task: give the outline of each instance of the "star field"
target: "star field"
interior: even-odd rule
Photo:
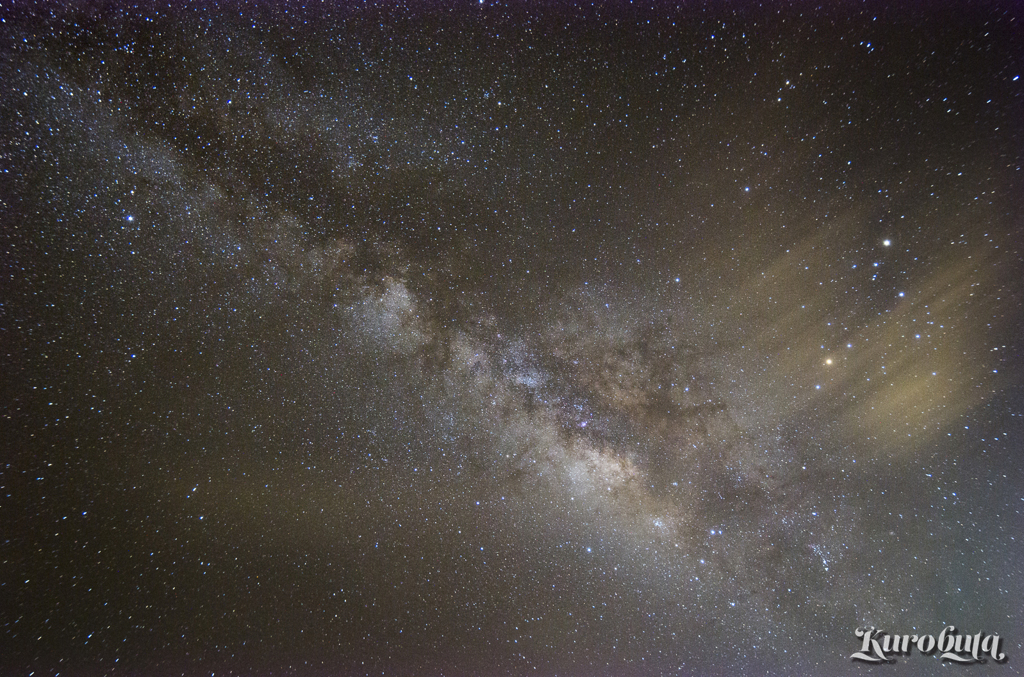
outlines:
[[[532,5],[484,1],[438,4],[17,5],[0,7],[0,349],[0,432],[0,674],[389,675],[945,674],[962,668],[916,653],[881,667],[851,660],[860,627],[936,635],[946,626],[1001,635],[1007,658],[972,670],[1016,675],[1024,655],[1023,521],[1022,208],[1024,192],[1024,29],[1015,3],[858,4]]]

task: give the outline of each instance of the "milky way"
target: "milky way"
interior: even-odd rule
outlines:
[[[574,675],[747,674],[874,674],[879,668],[853,660],[857,628],[937,635],[946,626],[1001,635],[1008,660],[980,669],[1016,675],[1024,643],[1021,308],[1024,177],[1024,36],[1019,7],[838,5],[601,7],[499,5],[489,1],[442,5],[159,7],[37,5],[0,9],[3,462],[0,466],[0,670],[3,674]],[[897,657],[899,674],[947,673],[938,653]]]

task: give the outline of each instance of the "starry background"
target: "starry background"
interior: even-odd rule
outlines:
[[[1024,31],[1019,3],[800,3],[509,5],[489,1],[451,4],[249,5],[3,4],[0,8],[0,227],[1,241],[0,673],[390,675],[920,674],[946,671],[937,658],[915,654],[883,669],[850,662],[859,625],[936,636],[945,624],[1002,635],[1008,662],[981,671],[1016,675],[1024,664],[1022,264],[1024,169]]]

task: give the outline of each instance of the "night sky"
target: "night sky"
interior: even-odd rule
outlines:
[[[1021,674],[1024,662],[1024,5],[1013,2],[655,3],[471,3],[246,4],[0,3],[0,675],[446,675]],[[937,635],[945,626],[1000,635],[1008,661],[966,668],[915,652],[881,667],[851,660],[858,627]]]

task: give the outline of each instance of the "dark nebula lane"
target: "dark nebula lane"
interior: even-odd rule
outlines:
[[[935,637],[945,628],[999,635],[1008,659],[968,669],[1017,675],[1024,655],[1024,524],[1021,205],[1024,198],[1024,33],[1018,4],[729,4],[576,7],[483,1],[441,4],[230,5],[24,4],[0,7],[0,408],[0,675],[505,675],[938,674],[963,668],[913,649],[882,668],[857,660],[858,628]]]

